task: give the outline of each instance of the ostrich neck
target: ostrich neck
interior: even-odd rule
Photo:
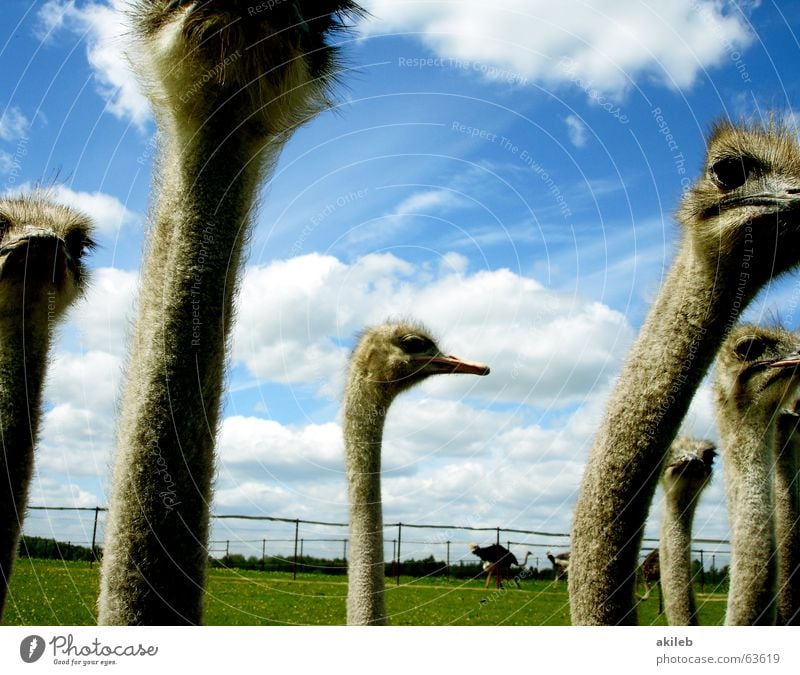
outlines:
[[[348,588],[347,619],[348,625],[382,625],[386,623],[384,588],[383,524],[381,493],[381,452],[383,431],[386,415],[391,399],[380,386],[361,375],[351,376],[345,400],[344,413],[345,456],[350,520],[350,552],[348,564]]]
[[[588,461],[573,522],[570,585],[571,612],[573,624],[627,624],[636,622],[634,598],[635,570],[643,529],[665,457],[693,395],[736,317],[754,291],[747,272],[725,268],[720,259],[707,264],[700,258],[687,237],[656,301],[651,309],[614,390]]]
[[[200,622],[207,555],[208,512],[214,468],[213,449],[218,422],[226,352],[243,249],[251,228],[251,210],[266,162],[274,159],[280,147],[271,147],[266,158],[259,156],[260,147],[239,135],[230,135],[224,123],[211,120],[195,136],[185,137],[170,128],[155,184],[160,186],[154,208],[150,249],[144,267],[138,314],[122,402],[114,474],[114,492],[110,508],[102,571],[99,616],[103,624],[196,624]]]
[[[8,583],[15,558],[27,502],[28,489],[33,470],[34,452],[39,424],[43,385],[50,339],[50,324],[42,331],[39,320],[30,313],[0,317],[0,425],[0,513],[2,517],[0,530],[0,618],[3,612]]]
[[[752,405],[744,416],[720,414],[718,422],[724,450],[724,471],[731,531],[731,551],[730,580],[726,618],[726,625],[769,625],[775,623],[774,593],[777,574],[772,488],[774,454],[775,426],[770,419],[758,414],[764,409],[760,406]]]
[[[778,419],[775,446],[777,450],[774,481],[775,489],[775,512],[778,558],[778,566],[777,625],[800,625],[800,477],[798,473],[800,466],[800,437],[796,432],[799,418],[782,414]]]
[[[666,614],[670,625],[697,625],[696,606],[692,581],[691,552],[691,533],[698,493],[684,494],[680,490],[676,490],[676,494],[667,494],[660,532],[660,574]]]

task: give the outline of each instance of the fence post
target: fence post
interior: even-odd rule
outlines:
[[[701,592],[704,592],[705,582],[704,559],[704,553],[703,549],[700,549],[700,572]]]
[[[346,566],[347,562],[347,539],[343,539],[343,559],[345,563]]]
[[[496,544],[499,545],[500,539],[500,529],[499,525],[496,529]]]
[[[94,510],[95,510],[93,531],[92,540],[92,555],[90,559],[90,569],[93,565],[93,561],[97,560],[96,543],[96,538],[98,518],[100,507],[96,506]]]
[[[266,539],[262,539],[262,553],[261,566],[262,572],[265,568],[265,559],[266,543]]]
[[[449,578],[450,576],[450,546],[451,542],[449,540],[446,542],[447,546],[447,550],[446,571],[446,577]]]
[[[296,580],[297,574],[297,559],[298,547],[299,525],[299,519],[296,519],[295,524],[296,522],[294,545],[294,550],[293,573],[293,580]]]
[[[401,542],[402,528],[402,523],[398,523],[397,555],[396,580],[396,586],[397,584],[399,587],[400,581],[401,564],[400,561]]]

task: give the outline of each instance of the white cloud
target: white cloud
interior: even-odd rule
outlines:
[[[579,148],[584,147],[586,144],[588,136],[587,128],[581,119],[575,115],[571,114],[564,119],[567,127],[567,131],[570,142],[575,146]]]
[[[61,30],[67,30],[87,42],[87,58],[92,69],[98,93],[106,100],[109,112],[121,119],[129,119],[142,130],[151,116],[149,103],[139,90],[139,86],[125,54],[129,47],[130,28],[125,24],[123,10],[127,4],[126,0],[110,0],[110,5],[97,2],[87,2],[79,6],[72,0],[48,0],[38,12],[39,26],[36,34],[42,39],[50,39]]]
[[[138,214],[130,210],[115,197],[101,192],[86,192],[76,191],[62,184],[58,184],[47,188],[48,195],[54,200],[75,208],[91,217],[98,234],[114,238],[121,228],[140,222],[141,218]],[[30,186],[22,186],[19,191],[27,191]]]
[[[551,85],[580,80],[586,85],[604,91],[622,92],[641,77],[652,77],[670,87],[689,87],[704,69],[721,63],[753,40],[740,13],[716,0],[675,0],[668,3],[649,0],[622,3],[610,0],[587,3],[581,0],[567,0],[558,4],[547,0],[498,0],[489,4],[468,2],[399,2],[395,0],[366,0],[365,5],[373,18],[362,25],[364,32],[379,34],[390,31],[414,34],[440,57],[483,65],[487,78],[520,81],[528,79]]]
[[[29,121],[18,107],[10,107],[5,109],[0,117],[0,139],[7,141],[15,141],[25,136],[30,125]]]
[[[89,288],[85,296],[75,304],[70,313],[70,324],[77,329],[81,346],[88,351],[101,351],[121,358],[126,352],[129,331],[134,311],[134,304],[138,281],[138,273],[114,268],[100,268],[92,270]]]
[[[395,215],[420,214],[426,214],[432,211],[448,208],[455,208],[465,205],[466,200],[450,190],[438,189],[418,192],[411,195],[402,201],[394,210]]]
[[[343,445],[341,427],[336,423],[312,424],[295,428],[285,426],[275,421],[252,417],[232,416],[225,419],[220,430],[218,445],[220,461],[229,465],[237,464],[255,465],[269,473],[291,471],[315,474],[326,471],[340,472],[343,465]]]
[[[51,478],[37,476],[32,481],[29,499],[29,504],[33,506],[51,505],[66,506],[80,508],[90,508],[102,505],[102,500],[98,496],[83,489],[73,483],[65,483],[56,481]],[[27,517],[25,525],[25,532],[30,534],[31,517]],[[57,538],[61,541],[67,540],[56,531]]]

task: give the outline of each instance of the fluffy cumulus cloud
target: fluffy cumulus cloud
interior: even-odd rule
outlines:
[[[531,80],[551,85],[578,80],[598,90],[622,92],[640,76],[653,77],[671,87],[685,87],[691,85],[704,68],[721,64],[732,53],[746,46],[752,39],[743,16],[736,8],[715,0],[677,0],[668,3],[649,0],[633,3],[621,3],[609,0],[588,3],[578,0],[556,3],[545,0],[500,0],[491,3],[453,2],[399,2],[395,0],[365,0],[371,15],[363,30],[378,33],[392,31],[415,34],[440,57],[471,63],[479,63],[487,77],[505,81]]]
[[[79,342],[83,350],[91,352],[104,352],[121,359],[125,353],[131,322],[133,317],[138,280],[137,272],[108,267],[93,270],[88,291],[84,297],[75,304],[70,313],[69,325],[74,328]]]
[[[68,31],[73,35],[86,40],[87,58],[92,69],[98,93],[106,100],[109,112],[122,119],[128,119],[141,129],[151,117],[149,103],[141,93],[127,58],[130,30],[124,20],[124,8],[130,4],[125,0],[110,0],[106,3],[93,1],[77,3],[73,0],[48,0],[38,11],[39,25],[36,33],[43,40],[55,39],[63,31]]]

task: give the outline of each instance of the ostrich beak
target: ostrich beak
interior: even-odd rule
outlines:
[[[721,201],[718,208],[722,210],[744,206],[758,206],[769,207],[776,212],[792,211],[800,208],[800,188],[794,186],[788,187],[781,186],[774,191],[730,197]]]
[[[28,260],[45,258],[54,262],[50,273],[51,281],[58,282],[62,280],[66,273],[67,267],[71,260],[64,240],[49,233],[45,234],[34,232],[17,237],[0,247],[0,278],[23,272]]]
[[[444,355],[440,354],[432,357],[425,355],[416,356],[413,360],[422,363],[421,371],[431,374],[453,374],[458,373],[479,375],[484,376],[489,374],[490,368],[486,365],[481,363],[468,361],[452,355]]]
[[[772,368],[796,368],[800,363],[800,351],[797,351],[777,359],[766,364],[767,367]]]

